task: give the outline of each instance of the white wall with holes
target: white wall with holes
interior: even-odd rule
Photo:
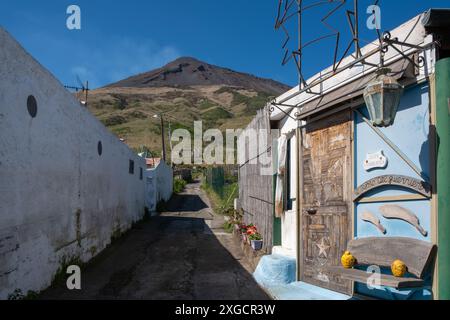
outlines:
[[[0,28],[0,299],[5,299],[17,289],[25,294],[29,291],[40,291],[50,285],[59,268],[71,261],[80,260],[86,262],[103,250],[113,238],[131,227],[132,223],[143,218],[145,205],[145,186],[144,175],[140,176],[140,167],[145,172],[145,161],[136,155],[113,135],[46,70],[36,61],[4,30]],[[134,161],[134,173],[130,174],[130,160]]]
[[[152,212],[154,212],[158,203],[162,200],[167,201],[171,198],[173,190],[173,171],[171,167],[162,161],[161,161],[156,168],[148,169],[145,174],[146,180],[146,204],[148,209]]]

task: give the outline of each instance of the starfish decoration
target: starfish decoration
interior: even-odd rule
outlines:
[[[325,238],[322,238],[320,244],[316,243],[316,245],[319,249],[319,256],[323,256],[322,255],[326,258],[328,258],[328,255],[327,250],[332,247],[328,245],[325,242]]]

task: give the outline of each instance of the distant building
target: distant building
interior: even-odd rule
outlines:
[[[161,158],[146,158],[146,164],[148,169],[157,167],[161,161]]]

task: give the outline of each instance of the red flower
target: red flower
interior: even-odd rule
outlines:
[[[257,233],[257,228],[254,226],[250,226],[252,227],[248,227],[247,230],[247,235],[253,235]]]

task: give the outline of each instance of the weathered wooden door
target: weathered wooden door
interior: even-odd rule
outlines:
[[[351,294],[351,283],[325,271],[327,266],[340,264],[340,258],[345,250],[348,241],[351,235],[351,139],[351,112],[342,112],[337,115],[311,123],[303,131],[303,192],[301,220],[302,228],[301,232],[302,242],[300,267],[301,280],[322,287],[347,294]]]

